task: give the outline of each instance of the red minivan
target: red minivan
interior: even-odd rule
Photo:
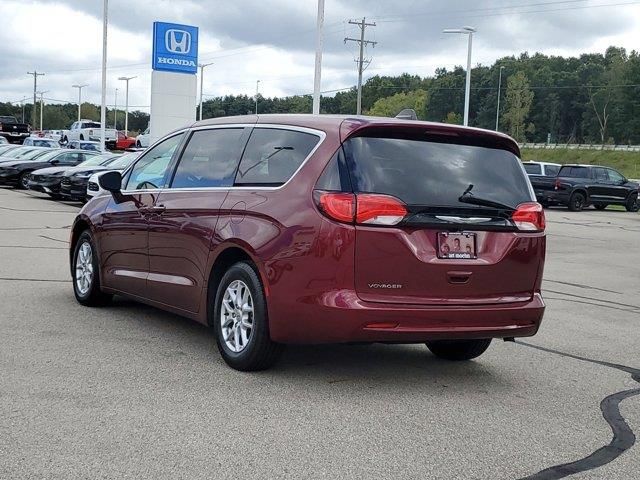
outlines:
[[[535,335],[545,308],[540,290],[545,256],[545,220],[520,161],[518,145],[509,137],[495,132],[443,124],[382,118],[298,115],[259,115],[206,120],[172,133],[155,143],[124,173],[110,172],[100,177],[101,186],[112,194],[94,198],[81,210],[71,229],[70,260],[75,296],[83,306],[105,305],[115,293],[185,316],[213,327],[220,353],[229,366],[241,370],[265,369],[274,363],[286,343],[345,342],[424,343],[437,356],[452,360],[467,360],[483,354],[493,338],[510,338]]]

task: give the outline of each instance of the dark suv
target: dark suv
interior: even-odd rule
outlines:
[[[425,343],[435,355],[452,360],[467,360],[484,353],[492,339],[535,335],[545,310],[540,291],[545,253],[544,212],[536,202],[513,139],[498,133],[441,124],[387,119],[300,115],[221,118],[205,121],[171,134],[152,146],[125,172],[107,172],[100,177],[100,186],[112,194],[94,198],[83,208],[73,224],[70,242],[70,261],[75,297],[83,305],[101,305],[118,293],[213,326],[222,358],[233,367],[244,371],[265,368],[272,364],[286,343],[358,342]]]

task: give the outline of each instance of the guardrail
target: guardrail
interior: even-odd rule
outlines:
[[[640,152],[640,145],[612,145],[590,144],[562,144],[558,143],[554,144],[540,143],[523,143],[519,145],[521,149],[527,148],[528,149],[558,149],[581,150],[596,150],[617,151]]]

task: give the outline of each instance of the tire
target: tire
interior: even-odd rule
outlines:
[[[214,308],[209,310],[213,310],[214,316],[208,322],[214,327],[216,340],[221,356],[230,367],[242,371],[257,371],[266,369],[275,364],[285,346],[271,341],[269,333],[266,301],[262,284],[258,275],[248,262],[239,262],[230,267],[224,275],[216,292]],[[244,301],[236,305],[235,296],[241,295]],[[223,318],[225,326],[223,333]]]
[[[480,339],[478,340],[448,340],[428,342],[426,344],[430,351],[436,356],[445,360],[458,361],[465,361],[473,359],[479,356],[486,351],[493,339]]]
[[[638,194],[636,193],[632,193],[627,200],[625,207],[628,212],[638,212],[640,209],[640,204],[638,200]]]
[[[15,187],[17,189],[24,190],[28,189],[28,180],[27,176],[31,173],[29,172],[25,172],[21,173],[18,179],[18,181]]]
[[[101,291],[99,264],[94,241],[89,230],[85,230],[78,239],[74,248],[71,267],[73,288],[76,299],[81,305],[92,307],[103,306],[109,303],[113,296],[105,293]],[[81,266],[84,273],[90,272],[89,279],[85,276],[86,282],[80,281],[79,276]],[[88,244],[89,250],[86,249]]]
[[[142,146],[140,142],[141,141],[137,141],[136,143],[136,147],[139,148],[143,147]]]
[[[578,212],[583,210],[585,206],[586,202],[585,195],[580,192],[575,192],[570,196],[568,207],[570,211]]]
[[[79,136],[79,140],[84,141],[84,137],[82,134]]]
[[[594,208],[597,210],[601,210],[599,211],[605,210],[608,206],[608,204],[597,204],[599,205],[594,205]]]

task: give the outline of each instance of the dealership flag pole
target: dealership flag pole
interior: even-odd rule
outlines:
[[[321,77],[322,54],[323,46],[323,35],[324,13],[324,8],[325,0],[318,0],[317,25],[316,47],[315,64],[314,86],[313,99],[313,114],[317,116],[320,112],[320,99]]]
[[[108,14],[108,0],[103,0],[103,39],[102,62],[102,80],[101,103],[101,130],[100,135],[101,151],[105,152],[105,138],[106,134],[105,130],[106,120],[106,92],[107,80],[106,75],[107,53],[107,36]]]

